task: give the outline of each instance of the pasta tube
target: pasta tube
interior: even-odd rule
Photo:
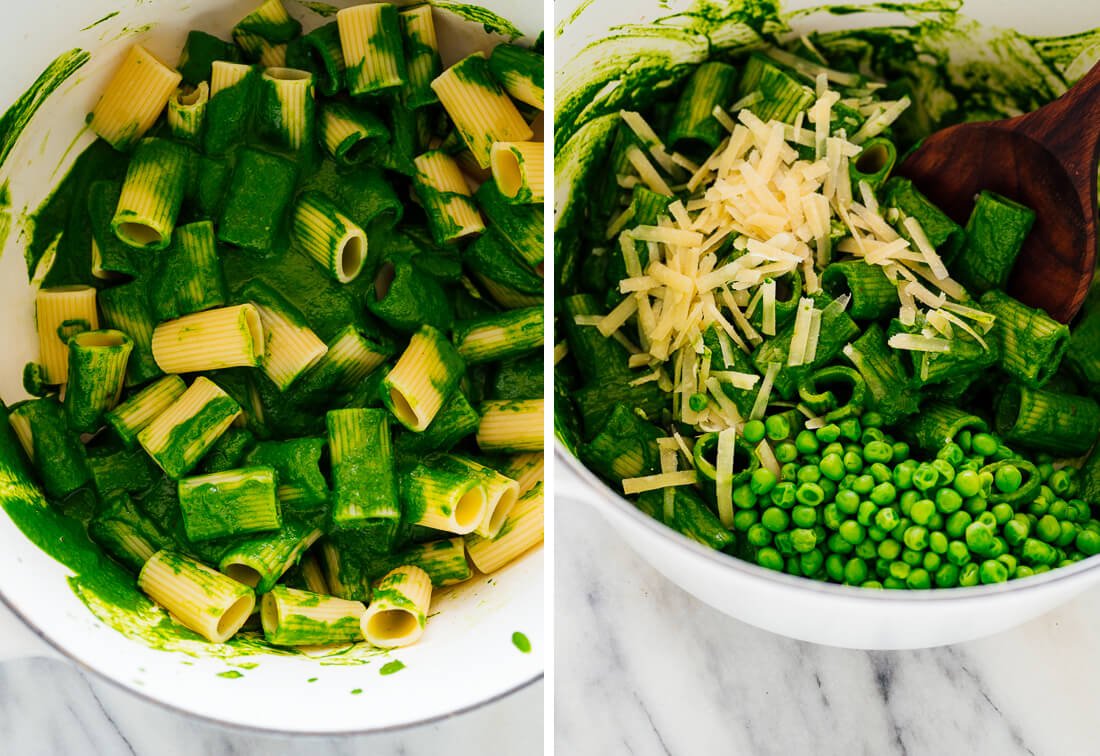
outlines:
[[[454,329],[454,342],[459,355],[470,365],[496,361],[533,351],[543,346],[543,310],[540,306],[513,310],[457,323]]]
[[[130,49],[93,109],[90,124],[92,131],[119,150],[125,151],[140,140],[156,121],[181,80],[181,75],[164,64],[140,45],[134,45]]]
[[[209,99],[209,85],[205,80],[194,87],[186,86],[178,88],[169,99],[167,113],[167,124],[173,137],[191,143],[200,143],[205,119],[206,109]]]
[[[282,518],[276,494],[276,475],[271,467],[249,467],[180,479],[178,486],[179,502],[188,539],[194,542],[280,529]]]
[[[259,365],[265,354],[265,333],[259,311],[252,303],[194,313],[160,324],[153,333],[152,350],[158,366],[166,373],[191,373],[233,367],[253,367]]]
[[[541,203],[545,197],[544,156],[544,144],[540,142],[498,142],[493,144],[490,153],[491,167],[493,178],[500,193],[512,202],[526,204]]]
[[[321,359],[327,351],[327,347],[310,328],[301,313],[278,293],[260,281],[254,280],[243,289],[242,296],[251,300],[259,314],[262,325],[265,342],[260,364],[264,372],[280,390],[284,391]]]
[[[406,66],[396,7],[388,3],[374,3],[344,8],[337,13],[337,22],[344,58],[348,91],[352,96],[373,94],[404,85],[406,78]]]
[[[361,628],[363,636],[371,645],[383,648],[391,648],[405,646],[415,643],[423,634],[430,603],[432,588],[429,576],[419,568],[411,566],[402,566],[388,573],[375,587],[372,601],[361,619]]]
[[[21,403],[13,406],[9,415],[9,422],[39,474],[43,489],[48,496],[55,499],[64,498],[89,482],[91,478],[84,446],[78,437],[68,426],[63,407],[53,396]]]
[[[493,48],[488,59],[488,65],[494,77],[511,97],[539,110],[545,110],[544,101],[544,56],[532,50],[511,44],[500,44]]]
[[[70,425],[75,430],[87,433],[95,432],[102,424],[105,413],[117,403],[123,388],[127,363],[133,345],[131,340],[122,332],[115,330],[84,331],[69,340],[69,382],[66,390],[64,404]]]
[[[322,110],[320,120],[321,140],[329,154],[339,163],[346,165],[358,164],[370,158],[372,154],[387,143],[389,136],[388,129],[378,117],[368,111],[340,102],[328,103]]]
[[[163,139],[147,138],[139,143],[130,162],[111,228],[119,240],[133,248],[145,250],[161,250],[169,245],[182,201],[188,177],[188,156],[186,147]]]
[[[252,589],[188,557],[166,550],[160,550],[145,563],[138,577],[138,586],[158,604],[165,608],[183,625],[213,642],[221,644],[234,635],[251,615],[255,604],[255,595]]]
[[[444,244],[484,231],[485,227],[462,173],[454,159],[442,151],[432,151],[419,156],[414,160],[417,170],[414,180],[414,189],[427,214],[432,233],[437,243]]]
[[[240,413],[240,406],[227,394],[207,378],[199,376],[189,388],[171,405],[138,434],[138,442],[171,478],[178,479],[187,474],[228,428]]]
[[[488,539],[476,534],[466,536],[466,546],[470,559],[481,573],[491,574],[541,543],[544,536],[544,510],[543,487],[540,482],[518,501],[500,530],[495,537]]]
[[[461,378],[465,368],[462,358],[438,330],[430,326],[424,326],[412,336],[407,348],[383,382],[385,404],[401,423],[414,432],[422,432],[428,427]]]
[[[441,455],[435,455],[418,464],[400,480],[405,519],[414,524],[461,535],[472,532],[485,520],[489,507],[488,495],[480,474]]]
[[[228,300],[228,293],[217,251],[213,225],[208,219],[176,228],[173,246],[160,256],[160,268],[150,290],[154,313],[159,320],[166,320],[225,305]]]
[[[363,230],[344,214],[326,197],[318,192],[306,192],[299,199],[294,211],[293,228],[296,240],[310,256],[318,262],[330,277],[341,283],[348,283],[354,280],[362,270],[367,256],[367,238]]]
[[[322,645],[353,642],[363,639],[360,621],[367,607],[362,603],[276,585],[272,591],[263,596],[261,614],[265,638],[270,643],[281,646]]]
[[[96,289],[82,285],[40,289],[35,298],[36,320],[40,352],[39,362],[42,366],[46,382],[55,385],[68,382],[68,340],[77,333],[99,329],[99,323],[96,305]]]
[[[479,448],[487,452],[509,452],[538,451],[543,449],[544,437],[544,399],[539,399],[513,401],[503,400],[490,400],[483,402],[480,409],[482,418],[476,437]]]
[[[177,375],[169,375],[150,385],[106,413],[106,420],[127,449],[133,449],[137,444],[137,434],[171,406],[186,390],[186,383]]]
[[[347,529],[363,526],[367,520],[384,519],[398,521],[401,516],[390,433],[388,412],[378,409],[346,409],[329,411],[326,418],[334,488],[330,516],[335,529]]]
[[[310,72],[284,67],[272,67],[265,70],[262,76],[261,102],[262,126],[272,136],[279,145],[295,151],[312,140],[315,108],[313,76]]]
[[[407,64],[407,81],[404,91],[404,99],[407,106],[414,109],[437,103],[438,99],[431,87],[431,82],[440,74],[441,62],[432,14],[432,7],[429,3],[408,9],[399,12],[400,25],[404,41]]]

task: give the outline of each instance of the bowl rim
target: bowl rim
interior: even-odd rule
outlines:
[[[988,601],[1010,593],[1040,590],[1050,585],[1078,578],[1100,566],[1100,554],[1088,557],[1072,565],[1052,569],[1045,573],[1022,579],[987,585],[917,590],[879,590],[815,580],[769,569],[702,545],[640,511],[580,461],[563,443],[560,438],[555,437],[556,458],[592,490],[599,494],[600,506],[608,506],[622,516],[675,545],[677,552],[685,559],[708,562],[719,568],[735,572],[750,580],[772,584],[777,588],[829,596],[848,601],[857,601],[886,606],[901,603],[933,603],[982,600]],[[571,499],[560,487],[554,493]]]
[[[211,716],[165,701],[146,690],[127,684],[81,659],[62,644],[57,642],[27,617],[0,590],[0,603],[10,611],[14,617],[52,649],[79,669],[93,673],[95,677],[142,700],[178,715],[228,729],[265,735],[275,735],[291,737],[315,737],[348,736],[393,733],[448,720],[476,710],[502,700],[529,687],[545,677],[545,669],[523,681],[483,699],[461,706],[450,711],[395,724],[363,728],[338,728],[311,730],[270,728]]]

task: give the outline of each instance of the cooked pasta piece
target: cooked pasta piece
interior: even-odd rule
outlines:
[[[262,619],[265,639],[272,644],[281,646],[326,645],[358,641],[363,638],[360,621],[367,609],[362,602],[342,599],[281,586],[276,587],[262,598]]]
[[[401,478],[400,483],[406,518],[418,525],[461,535],[472,532],[484,521],[489,508],[489,499],[485,483],[480,473],[457,463],[448,455],[434,455],[419,463]]]
[[[342,102],[333,102],[322,108],[320,121],[321,139],[330,155],[338,162],[345,165],[354,165],[364,162],[386,146],[389,138],[389,133],[385,125],[378,117],[366,110]]]
[[[138,586],[158,604],[167,609],[177,621],[212,642],[223,643],[234,635],[251,615],[255,604],[255,595],[252,589],[220,573],[189,557],[166,550],[161,550],[154,554],[143,566],[138,579]]]
[[[282,517],[276,493],[276,475],[271,467],[249,467],[180,479],[178,486],[179,502],[186,534],[191,543],[279,529],[282,525]]]
[[[540,142],[496,142],[491,146],[490,159],[493,178],[500,192],[511,201],[518,203],[541,203],[545,197],[544,154],[545,145]]]
[[[119,150],[126,150],[138,142],[154,124],[181,80],[181,75],[161,62],[141,45],[133,45],[128,52],[92,111],[90,126],[93,132]]]
[[[189,168],[187,149],[179,144],[156,138],[146,138],[139,143],[130,162],[115,215],[112,221],[112,229],[120,241],[134,248],[144,250],[162,250],[169,245],[187,184]]]
[[[349,324],[340,330],[328,344],[328,350],[303,379],[303,390],[320,392],[351,390],[384,363],[393,353],[392,348],[369,339],[356,325]]]
[[[166,373],[189,373],[233,367],[254,367],[260,364],[265,354],[265,334],[259,310],[251,303],[190,314],[158,325],[152,336],[152,350],[158,366]]]
[[[301,313],[280,294],[260,281],[254,279],[242,291],[242,297],[249,299],[259,313],[265,341],[260,365],[264,372],[280,390],[284,391],[321,359],[327,351],[327,347],[310,328]]]
[[[104,497],[104,509],[89,522],[88,529],[89,537],[134,571],[139,572],[145,563],[159,550],[170,546],[170,541],[151,519],[142,512],[126,492],[117,492]]]
[[[464,371],[464,362],[449,341],[436,329],[430,326],[423,326],[412,337],[405,351],[383,381],[383,401],[398,420],[409,430],[422,433],[427,428],[457,385]]]
[[[39,289],[35,301],[35,317],[38,334],[40,351],[39,362],[43,369],[46,383],[54,385],[63,384],[68,381],[68,340],[77,333],[99,329],[99,321],[96,306],[96,290],[89,286],[78,285]]]
[[[298,243],[319,263],[329,276],[341,283],[348,283],[354,280],[362,270],[369,250],[365,232],[334,205],[329,199],[319,192],[306,192],[299,199],[294,211],[293,230]]]
[[[290,45],[287,52],[288,64],[307,68],[315,73],[319,90],[326,96],[331,96],[344,88],[345,68],[344,59],[339,36],[338,22],[334,21],[320,27],[301,37],[299,41]]]
[[[389,413],[381,409],[343,409],[329,411],[326,418],[334,490],[332,497],[330,516],[333,527],[338,530],[364,527],[370,520],[386,519],[397,522],[401,517],[390,431]]]
[[[407,83],[403,93],[406,104],[412,108],[421,108],[438,102],[438,98],[431,87],[431,82],[440,74],[441,64],[431,5],[425,4],[400,11],[399,18],[404,41],[407,66]]]
[[[544,258],[544,245],[542,241],[544,233],[545,215],[541,204],[521,204],[513,203],[500,192],[495,181],[486,181],[477,190],[475,197],[490,226],[507,244],[514,256],[525,263],[529,269],[539,270]]]
[[[416,566],[425,571],[431,579],[433,586],[442,587],[464,582],[474,576],[466,556],[464,537],[457,536],[453,538],[413,545],[391,556],[389,564]]]
[[[229,298],[217,250],[213,224],[207,219],[176,228],[173,247],[161,254],[157,278],[151,283],[150,292],[154,313],[158,320],[166,320],[225,305]]]
[[[177,480],[187,474],[237,418],[241,410],[237,402],[211,381],[200,375],[181,396],[137,435],[139,443],[169,477]]]
[[[468,364],[478,364],[495,361],[524,354],[542,348],[544,337],[542,306],[517,309],[457,323],[454,329],[454,341],[458,352]]]
[[[269,67],[262,74],[261,106],[262,126],[267,133],[272,135],[280,146],[295,150],[312,141],[315,108],[313,76],[310,72],[284,67]]]
[[[482,520],[473,532],[490,539],[497,534],[519,498],[520,494],[520,486],[517,481],[498,471],[475,460],[459,455],[450,457],[458,464],[466,467],[481,478],[487,499],[486,511]]]
[[[388,3],[374,3],[344,8],[337,13],[337,21],[344,58],[348,91],[352,96],[373,94],[404,85],[406,78],[406,65],[396,7]]]
[[[48,496],[58,499],[64,498],[86,485],[91,477],[85,449],[78,435],[69,428],[63,406],[54,396],[18,403],[10,411],[9,420],[28,456],[35,464],[43,490]]]
[[[102,290],[98,298],[105,326],[125,332],[134,343],[128,366],[126,381],[127,386],[138,385],[161,374],[152,352],[152,340],[156,323],[151,310],[147,289],[141,282],[134,282]]]
[[[475,567],[484,574],[491,574],[541,543],[544,537],[544,509],[543,486],[540,482],[520,498],[497,535],[489,540],[474,533],[466,537],[467,552]]]
[[[86,433],[96,432],[103,423],[104,414],[116,405],[123,389],[127,364],[133,345],[131,340],[122,332],[115,330],[84,331],[69,339],[69,381],[66,388],[64,404],[70,425],[74,430]]]
[[[182,86],[174,92],[168,103],[167,120],[169,130],[173,137],[191,143],[200,142],[205,119],[206,109],[209,99],[209,84],[204,81],[193,87],[188,85]]]
[[[417,170],[414,180],[414,187],[417,195],[426,212],[436,243],[445,244],[485,230],[485,226],[462,173],[454,159],[443,151],[432,151],[419,156],[414,160]]]
[[[402,566],[388,573],[374,588],[373,599],[361,619],[361,628],[363,636],[371,645],[382,648],[392,648],[410,645],[419,640],[424,631],[431,598],[432,586],[429,576],[418,567]]]
[[[512,44],[500,44],[493,48],[488,59],[489,68],[508,94],[515,99],[539,110],[545,110],[544,101],[544,56],[534,51]]]
[[[210,98],[212,99],[221,92],[238,84],[245,80],[254,69],[248,64],[217,60],[212,65],[210,87]]]
[[[324,595],[333,595],[325,577],[322,566],[313,552],[307,551],[301,558],[298,566],[302,582],[305,586],[306,590]]]
[[[465,58],[446,70],[432,82],[432,87],[480,167],[486,169],[490,167],[490,151],[494,142],[516,142],[530,140],[533,132],[508,96],[501,88],[493,77],[483,53],[476,53]]]
[[[510,457],[501,469],[502,473],[516,480],[520,487],[520,496],[524,495],[538,483],[544,480],[544,452],[529,452]]]
[[[262,4],[239,21],[234,28],[234,33],[243,32],[255,35],[272,42],[281,43],[289,42],[301,32],[301,24],[290,16],[281,0],[266,0]]]
[[[186,390],[186,383],[177,375],[169,375],[146,387],[106,413],[106,420],[126,448],[134,448],[137,444],[137,434],[171,406]]]
[[[484,452],[510,452],[537,451],[543,449],[544,427],[544,399],[532,399],[530,400],[488,400],[483,402],[480,409],[482,418],[477,435],[477,443]]]
[[[320,537],[322,531],[312,524],[296,521],[285,521],[283,527],[277,532],[264,533],[235,542],[219,559],[219,569],[227,575],[255,589],[258,594],[264,594],[271,590],[279,580]]]

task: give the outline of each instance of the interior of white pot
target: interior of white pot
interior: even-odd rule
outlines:
[[[452,714],[506,694],[538,678],[542,674],[543,560],[540,548],[489,578],[482,576],[434,595],[427,631],[418,645],[389,653],[332,651],[322,656],[247,654],[201,643],[178,644],[168,653],[127,637],[95,617],[67,584],[71,572],[33,545],[0,509],[0,596],[33,629],[64,654],[120,684],[169,705],[213,719],[272,730],[314,732],[361,731],[393,727]],[[17,62],[0,81],[0,108],[16,100],[56,55],[76,47],[89,51],[92,58],[46,100],[0,169],[0,181],[10,188],[12,225],[0,258],[0,318],[5,323],[0,341],[7,356],[0,370],[0,395],[8,404],[26,397],[21,385],[22,365],[38,358],[33,318],[33,295],[23,257],[29,213],[37,208],[91,138],[84,120],[126,49],[137,40],[168,62],[176,61],[188,30],[198,28],[228,39],[233,24],[260,3],[256,0],[172,0],[138,3],[116,0],[71,0],[46,4],[23,4],[5,16],[0,43]],[[495,43],[480,26],[436,10],[436,23],[444,63]],[[480,4],[504,16],[533,37],[542,28],[543,4],[529,0],[486,0]],[[331,20],[292,0],[286,0],[287,9],[309,29]],[[522,632],[531,640],[532,652],[523,654],[511,641],[514,632]],[[398,673],[382,674],[383,666],[396,660],[405,665]]]

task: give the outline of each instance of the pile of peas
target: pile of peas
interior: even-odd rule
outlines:
[[[1073,468],[1057,469],[1049,456],[1027,459],[1010,450],[992,434],[962,431],[930,460],[915,459],[909,445],[884,433],[877,412],[793,434],[788,419],[780,415],[747,423],[742,434],[754,444],[768,437],[782,469],[779,477],[762,467],[732,490],[738,555],[768,568],[820,580],[874,588],[923,589],[995,583],[1031,576],[1100,553],[1100,522],[1093,518],[1089,504],[1077,497],[1079,484]]]

